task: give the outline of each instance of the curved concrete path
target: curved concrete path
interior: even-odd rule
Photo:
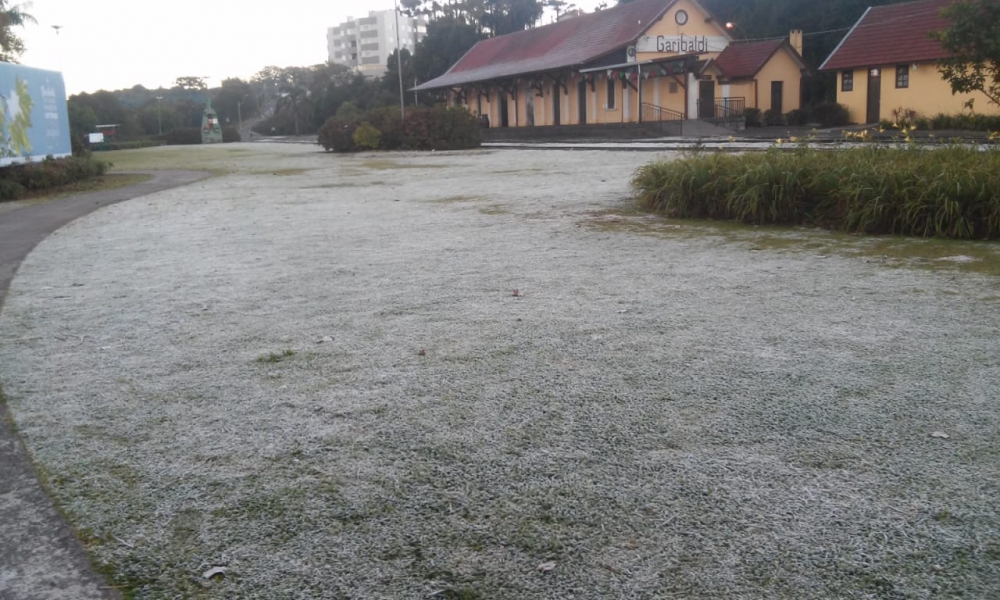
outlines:
[[[12,429],[10,411],[0,396],[0,600],[80,600],[118,598],[118,593],[98,574],[94,572],[79,542],[42,487],[21,441]],[[11,280],[21,262],[35,246],[49,234],[66,224],[101,207],[191,183],[209,177],[208,173],[191,171],[163,171],[150,173],[154,178],[141,184],[112,190],[79,195],[14,209],[0,214],[0,313]]]

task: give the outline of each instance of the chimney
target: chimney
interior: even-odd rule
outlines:
[[[797,53],[802,57],[803,51],[803,33],[801,29],[792,29],[789,34],[789,40],[790,44]]]

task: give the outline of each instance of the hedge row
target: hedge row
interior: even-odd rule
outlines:
[[[915,146],[901,149],[872,146],[833,151],[799,148],[790,152],[775,150],[740,155],[722,154],[700,154],[669,162],[655,162],[638,169],[630,184],[641,207],[673,217],[731,220],[749,224],[803,224],[853,232],[876,234],[884,233],[968,239],[994,238],[1000,236],[1000,150],[983,151],[960,145],[931,149]]]
[[[475,148],[481,145],[480,126],[476,118],[466,110],[458,108],[420,108],[407,110],[405,121],[401,119],[398,109],[387,108],[371,111],[352,118],[331,117],[319,131],[318,142],[326,151],[341,152],[352,152],[377,149],[390,150],[402,149],[415,150],[453,150]]]
[[[813,122],[825,128],[849,125],[849,114],[846,106],[836,103],[825,103],[814,106],[810,110],[796,109],[783,114],[779,111],[769,110],[763,112],[759,109],[751,108],[746,109],[746,123],[748,127],[759,127],[763,125],[772,126],[801,126]]]
[[[110,166],[107,162],[96,160],[88,156],[63,158],[57,159],[50,156],[39,162],[19,164],[0,168],[0,200],[10,200],[19,198],[27,191],[41,190],[77,182],[105,174]]]

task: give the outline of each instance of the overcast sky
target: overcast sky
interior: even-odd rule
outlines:
[[[229,77],[248,78],[265,66],[305,66],[326,62],[326,29],[350,17],[366,16],[369,11],[393,8],[393,0],[282,0],[274,3],[255,0],[241,3],[204,0],[175,0],[164,2],[145,0],[34,0],[27,11],[39,21],[19,30],[27,49],[20,62],[24,65],[63,72],[68,94],[128,88],[140,83],[147,88],[170,87],[178,76],[209,76],[208,82],[213,88]],[[590,11],[600,0],[577,0],[576,5]]]

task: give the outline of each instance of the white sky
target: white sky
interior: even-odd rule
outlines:
[[[63,71],[68,94],[127,88],[140,84],[148,88],[171,87],[178,76],[207,76],[210,87],[216,87],[227,77],[248,78],[265,66],[309,66],[327,61],[326,29],[345,20],[347,16],[362,17],[372,10],[392,9],[394,0],[283,0],[279,2],[214,2],[210,0],[33,0],[26,11],[36,17],[38,25],[30,24],[18,31],[28,48],[19,62],[27,66]],[[576,6],[591,11],[599,0],[575,0]],[[61,25],[58,35],[52,25]]]

